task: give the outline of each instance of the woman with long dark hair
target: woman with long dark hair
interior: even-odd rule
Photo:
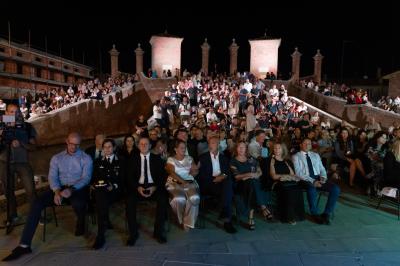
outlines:
[[[350,187],[354,187],[354,180],[357,169],[361,174],[362,176],[366,176],[360,160],[355,157],[355,150],[353,141],[350,137],[349,130],[346,128],[342,128],[339,135],[337,140],[334,146],[335,151],[334,155],[337,163],[343,168],[348,167],[349,169],[349,183]]]

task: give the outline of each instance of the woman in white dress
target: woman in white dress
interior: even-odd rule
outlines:
[[[186,143],[179,140],[175,144],[174,151],[175,149],[175,156],[167,158],[166,169],[169,176],[166,184],[166,188],[170,195],[170,204],[177,216],[179,223],[182,224],[184,230],[187,231],[191,228],[194,228],[198,216],[200,199],[199,187],[193,176],[198,175],[198,168],[193,161],[192,157],[185,155],[186,151]]]

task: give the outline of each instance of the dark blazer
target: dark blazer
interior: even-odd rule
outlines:
[[[126,192],[129,193],[136,190],[139,185],[139,181],[141,172],[141,158],[140,153],[136,154],[130,159],[126,162],[127,166],[127,170],[125,178],[125,184]],[[167,174],[165,168],[165,164],[161,157],[158,155],[150,153],[149,162],[150,166],[150,170],[151,176],[157,188],[163,188],[165,185]]]
[[[95,160],[95,156],[96,146],[94,145],[92,146],[91,146],[85,149],[85,153],[89,155],[92,159],[94,162]]]
[[[124,180],[125,170],[125,164],[123,159],[118,158],[118,156],[114,154],[113,160],[109,164],[105,157],[98,158],[94,161],[93,168],[93,172],[91,182],[91,184],[97,184],[100,179],[107,183],[112,184],[116,188],[121,189],[122,180]]]
[[[213,171],[212,166],[211,156],[210,152],[208,152],[203,154],[199,157],[200,165],[199,173],[196,179],[200,182],[198,183],[208,182],[212,181],[213,177],[212,175]],[[227,157],[226,157],[221,153],[219,153],[219,160],[221,171],[222,173],[227,175],[230,179],[230,172],[229,161]]]

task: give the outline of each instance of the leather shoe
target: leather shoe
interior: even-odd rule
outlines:
[[[15,260],[19,258],[25,254],[33,253],[30,247],[25,247],[17,246],[13,251],[12,249],[12,253],[8,256],[2,259],[4,260],[1,261],[10,261]]]
[[[165,236],[155,236],[156,239],[158,243],[163,244],[167,243],[167,240]]]
[[[104,244],[105,244],[105,240],[104,236],[97,236],[95,242],[92,247],[93,249],[97,250],[103,248]]]
[[[128,239],[126,244],[128,245],[126,246],[135,246],[135,244],[139,236],[139,235],[137,232],[136,234],[132,236]]]
[[[233,234],[237,232],[237,231],[233,226],[231,222],[225,222],[224,224],[224,228],[227,233]]]
[[[313,215],[311,216],[313,221],[313,222],[319,224],[323,224],[323,221],[320,215]]]
[[[329,215],[325,213],[322,213],[320,217],[322,224],[330,225],[331,224],[330,222]]]
[[[76,228],[75,233],[74,232],[75,236],[83,236],[85,234],[85,230],[82,228]]]

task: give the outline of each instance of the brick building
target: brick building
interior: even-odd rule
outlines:
[[[15,98],[26,93],[29,89],[32,94],[43,91],[64,88],[76,83],[80,83],[93,78],[91,75],[92,68],[64,58],[46,53],[37,49],[33,49],[24,44],[18,44],[13,42],[9,43],[8,40],[0,38],[0,98],[7,99]]]

